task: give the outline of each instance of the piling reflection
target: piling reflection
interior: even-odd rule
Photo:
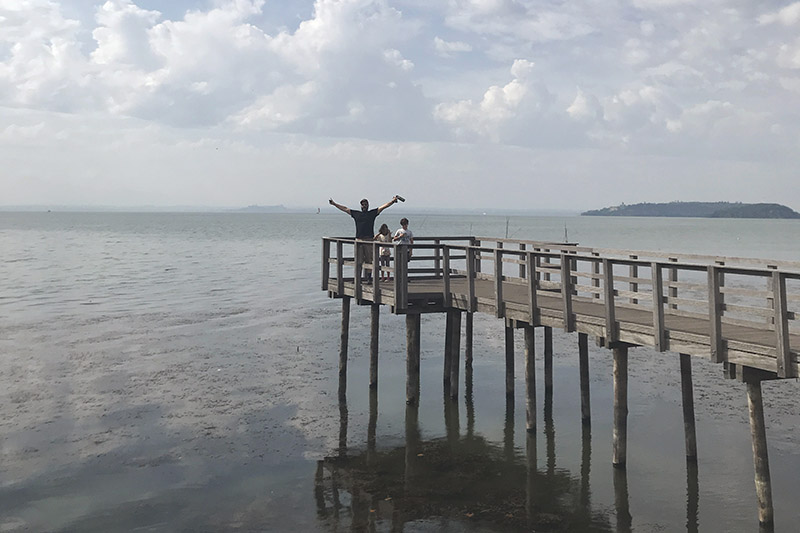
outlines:
[[[473,371],[471,361],[470,359],[467,365],[465,363],[465,390],[466,419],[467,426],[466,431],[468,439],[472,437],[474,433],[475,421],[475,414],[473,398]]]
[[[583,467],[580,476],[554,467],[554,456],[546,473],[537,469],[537,434],[526,432],[525,450],[514,448],[514,427],[513,404],[507,405],[502,442],[494,442],[469,430],[461,435],[457,403],[445,395],[443,399],[446,435],[425,441],[420,432],[418,406],[407,404],[405,414],[405,445],[382,449],[375,433],[377,399],[370,398],[369,425],[366,450],[346,446],[347,412],[345,403],[340,404],[340,444],[338,453],[317,462],[314,491],[318,518],[324,530],[399,531],[410,529],[423,531],[460,530],[476,527],[485,531],[613,531],[613,517],[608,509],[593,511],[590,507]],[[554,447],[551,417],[547,449]]]
[[[579,500],[582,511],[586,513],[590,513],[591,503],[590,478],[591,468],[591,426],[583,423],[582,428],[582,444],[580,486],[580,496]]]
[[[553,403],[552,388],[545,391],[544,412],[544,430],[546,441],[547,473],[552,476],[555,471],[556,464],[555,441],[555,429],[553,417]]]
[[[697,533],[699,530],[699,522],[698,518],[699,510],[699,490],[698,467],[697,460],[687,459],[687,517],[686,528],[688,533]]]
[[[504,455],[508,461],[514,461],[515,457],[514,446],[514,398],[506,396],[505,418],[504,425]]]
[[[627,478],[627,471],[623,468],[613,468],[613,480],[615,500],[616,522],[616,531],[619,533],[631,533],[632,517],[629,511],[629,498]]]

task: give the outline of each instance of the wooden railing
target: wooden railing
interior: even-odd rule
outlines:
[[[353,281],[356,298],[363,298],[363,284],[358,272],[364,267],[390,273],[393,278],[392,303],[399,310],[406,309],[416,281],[437,280],[441,282],[442,297],[445,307],[457,307],[471,312],[491,309],[497,317],[524,317],[529,324],[541,325],[544,312],[552,322],[554,309],[542,309],[538,301],[545,296],[559,296],[561,303],[557,315],[566,331],[574,331],[577,317],[575,305],[590,302],[602,307],[602,317],[581,316],[581,323],[592,325],[594,332],[612,343],[619,340],[620,316],[628,310],[652,313],[652,326],[626,324],[626,339],[635,338],[660,350],[679,351],[683,342],[708,343],[712,361],[723,362],[729,352],[740,352],[740,362],[752,348],[743,349],[740,341],[723,335],[723,325],[770,332],[774,340],[760,355],[775,358],[777,376],[784,377],[796,376],[795,356],[790,347],[790,335],[798,331],[797,310],[800,300],[800,263],[686,254],[665,254],[639,251],[596,249],[565,244],[467,236],[415,238],[412,256],[408,262],[393,259],[405,256],[402,245],[364,241],[364,245],[373,246],[373,264],[366,264],[353,238],[323,238],[322,289],[330,291],[331,265],[335,266],[336,293],[343,294],[346,280]],[[676,318],[696,319],[709,329],[701,334],[704,340],[694,339],[690,330],[668,339],[667,320]],[[391,247],[392,266],[377,266],[380,247]],[[476,284],[490,282],[493,288],[491,297],[478,296]],[[374,284],[369,298],[380,302],[381,286]],[[452,290],[459,279],[459,291]]]

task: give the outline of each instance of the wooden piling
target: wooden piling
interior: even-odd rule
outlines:
[[[774,523],[772,496],[765,423],[764,416],[761,383],[757,378],[746,382],[753,454],[755,473],[755,482],[758,505],[759,523],[766,525],[770,525]]]
[[[545,383],[545,394],[552,396],[553,380],[553,352],[552,329],[551,327],[544,327],[544,371],[545,375],[544,379]]]
[[[613,347],[613,431],[613,452],[612,463],[614,467],[625,468],[626,462],[627,434],[627,421],[628,409],[627,405],[628,359],[628,346],[624,344],[618,344]]]
[[[406,314],[406,321],[407,364],[407,372],[406,403],[410,405],[418,405],[420,385],[420,314]]]
[[[379,342],[380,305],[381,304],[373,304],[370,306],[371,310],[371,326],[370,330],[371,334],[370,339],[370,371],[369,386],[373,389],[377,388],[378,384],[378,364]]]
[[[534,433],[536,429],[536,385],[534,327],[529,324],[525,324],[524,329],[525,358],[526,396],[526,428],[529,433]]]
[[[579,357],[580,388],[581,400],[581,418],[583,425],[591,425],[590,385],[589,372],[588,347],[588,335],[584,333],[578,333]]]
[[[470,368],[472,367],[473,359],[473,323],[474,313],[470,312],[466,312],[465,335],[465,367]]]
[[[460,346],[461,324],[461,311],[454,311],[452,319],[451,338],[450,347],[451,351],[450,358],[451,362],[450,369],[450,396],[453,400],[458,397],[460,362]]]
[[[443,383],[446,390],[449,386],[451,378],[452,354],[452,342],[453,316],[456,311],[450,310],[445,312],[445,332],[444,339],[445,343],[444,348],[443,375]]]
[[[349,328],[350,306],[351,298],[345,295],[342,299],[341,331],[340,338],[339,369],[339,395],[342,396],[346,394],[347,368],[349,333]]]
[[[680,366],[682,397],[683,418],[684,422],[686,456],[688,460],[696,461],[697,455],[696,433],[693,392],[691,355],[680,353]]]
[[[510,320],[505,320],[505,352],[506,372],[505,376],[506,390],[506,397],[514,397],[514,377],[515,371],[514,366],[514,329]]]

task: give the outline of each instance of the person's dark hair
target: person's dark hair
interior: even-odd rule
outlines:
[[[367,203],[368,205],[369,201],[365,198],[364,198],[360,200],[360,204]]]
[[[389,234],[390,231],[387,225],[388,224],[382,224],[379,229],[379,233],[385,235]]]
[[[401,226],[404,225],[408,225],[409,223],[408,219],[404,217],[400,221]]]

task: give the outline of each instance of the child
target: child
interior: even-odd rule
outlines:
[[[393,241],[397,241],[398,244],[413,245],[414,241],[413,234],[408,228],[409,223],[408,219],[404,217],[400,220],[401,228],[396,231],[392,239]],[[413,251],[409,248],[407,252],[407,260],[410,260],[412,252]]]
[[[375,235],[374,240],[382,242],[390,242],[391,238],[389,228],[385,223],[380,226],[379,232]],[[380,252],[379,263],[380,267],[389,266],[390,264],[390,257],[391,251],[389,247],[381,247]],[[392,280],[388,272],[384,272],[383,268],[380,269],[380,281],[387,281]]]

